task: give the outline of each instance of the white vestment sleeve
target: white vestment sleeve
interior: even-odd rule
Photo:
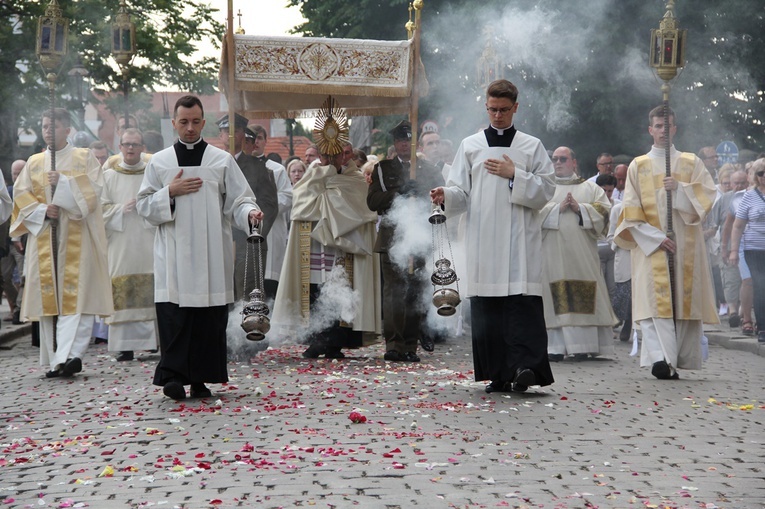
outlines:
[[[27,230],[36,238],[44,228],[47,210],[47,204],[39,204],[32,213],[29,214],[24,218],[23,223]]]
[[[171,199],[169,193],[169,186],[164,186],[161,181],[151,161],[147,166],[140,189],[137,196],[136,207],[139,214],[152,226],[159,226],[163,224],[174,220],[175,214],[171,206]]]
[[[10,216],[12,212],[13,208],[13,202],[9,194],[6,186],[2,185],[0,188],[0,222],[5,222]]]
[[[667,237],[666,233],[647,223],[642,223],[631,227],[629,229],[635,241],[646,257],[648,257],[658,249],[660,245]]]

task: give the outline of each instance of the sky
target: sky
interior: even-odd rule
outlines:
[[[287,0],[233,0],[234,11],[234,28],[239,27],[239,19],[236,14],[241,11],[241,25],[244,29],[246,34],[257,35],[288,35],[289,30],[304,21],[298,7],[287,7]],[[225,24],[227,16],[228,0],[209,0],[208,4],[220,10],[217,16],[218,20]],[[220,50],[215,49],[211,44],[200,49],[206,56],[220,57]]]

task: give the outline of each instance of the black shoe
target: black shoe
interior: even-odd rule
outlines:
[[[407,362],[420,362],[421,360],[419,356],[414,352],[405,352],[403,355],[404,359],[403,360]]]
[[[631,330],[623,328],[621,332],[620,333],[619,338],[621,342],[628,342],[631,340],[632,332]]]
[[[172,380],[163,385],[163,391],[164,395],[172,399],[177,401],[182,400],[186,398],[186,393],[183,385],[176,381]]]
[[[385,351],[384,360],[394,362],[399,362],[406,361],[405,353],[404,355],[396,350]]]
[[[729,326],[732,328],[737,328],[741,324],[741,320],[740,316],[736,313],[734,313],[729,316]]]
[[[758,332],[758,343],[765,343],[765,331],[760,331],[762,332]]]
[[[121,351],[115,358],[117,362],[121,362],[130,361],[134,359],[134,355],[133,351]]]
[[[311,344],[303,353],[302,355],[304,358],[315,359],[322,355],[326,354],[326,347],[323,345],[315,344]]]
[[[212,397],[212,393],[208,387],[203,383],[192,383],[190,389],[190,394],[191,398],[207,398]]]
[[[558,362],[563,361],[565,355],[561,354],[548,354],[548,360],[551,362]]]
[[[675,379],[679,379],[679,377],[675,371],[674,375],[669,365],[666,361],[662,360],[654,363],[652,367],[651,374],[658,379],[664,380]]]
[[[435,343],[432,337],[424,335],[420,338],[419,342],[422,349],[428,352],[433,352],[435,348]]]
[[[535,375],[533,371],[527,368],[517,368],[514,379],[512,385],[512,390],[515,392],[525,392],[530,385],[535,385],[536,381]]]
[[[53,370],[46,372],[45,377],[48,378],[56,378],[62,376],[62,373],[60,369],[55,369],[57,370]]]
[[[344,359],[345,357],[340,348],[328,348],[325,353],[325,358],[330,359]]]
[[[17,325],[22,324],[22,323],[20,319],[20,312],[21,311],[17,310],[13,313],[11,322],[13,325]]]
[[[588,354],[584,353],[578,353],[573,355],[574,360],[579,361],[583,361],[588,359]]]
[[[96,345],[103,344],[108,344],[108,340],[104,338],[95,338],[94,344]]]
[[[501,381],[493,381],[485,387],[485,393],[502,392],[509,392],[511,384],[507,382]]]
[[[75,357],[70,359],[65,362],[63,366],[62,371],[65,376],[71,376],[82,371],[82,363],[80,358]]]

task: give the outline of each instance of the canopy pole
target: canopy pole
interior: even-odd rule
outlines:
[[[413,36],[413,55],[414,53],[412,93],[410,107],[410,122],[412,126],[412,139],[411,150],[410,173],[410,179],[416,179],[418,134],[419,94],[419,72],[421,28],[421,13],[423,5],[423,0],[415,0],[411,3],[415,11],[414,29]]]
[[[236,95],[235,76],[235,50],[233,24],[234,15],[233,12],[233,0],[228,0],[228,10],[226,36],[228,68],[228,99],[229,133],[229,152],[234,156],[235,146],[235,107],[234,103]]]

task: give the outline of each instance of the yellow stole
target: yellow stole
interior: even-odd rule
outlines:
[[[658,191],[664,187],[663,181],[665,174],[654,173],[652,161],[646,154],[635,159],[637,167],[643,215],[642,220],[660,230],[665,230],[662,226],[656,199]],[[659,249],[649,256],[654,278],[658,312],[659,318],[673,318],[670,286],[669,267],[665,251]],[[690,316],[693,291],[693,281],[696,234],[694,229],[689,228],[684,231],[683,246],[684,259],[682,260],[683,267],[682,296],[676,296],[683,307],[683,316]],[[672,177],[678,182],[689,183],[692,177],[695,164],[694,154],[682,153],[672,173]],[[626,219],[637,219],[630,216],[625,207],[624,211]],[[681,261],[675,256],[675,266]]]
[[[43,316],[70,315],[77,313],[80,265],[82,246],[82,220],[68,219],[68,233],[65,245],[66,263],[63,269],[63,307],[59,309],[56,289],[57,285],[53,272],[53,238],[49,222],[37,238],[38,258]],[[45,165],[45,154],[39,154],[39,157],[30,158],[28,165],[29,176],[32,182],[32,190],[14,197],[14,221],[20,211],[31,204],[49,203],[47,195],[49,187]],[[72,155],[72,168],[65,170],[59,170],[61,174],[73,179],[85,197],[87,205],[91,210],[96,207],[98,199],[90,183],[87,175],[79,170],[87,168],[89,149],[74,149]],[[58,270],[60,273],[62,269],[59,263]],[[79,169],[75,175],[73,168]]]

